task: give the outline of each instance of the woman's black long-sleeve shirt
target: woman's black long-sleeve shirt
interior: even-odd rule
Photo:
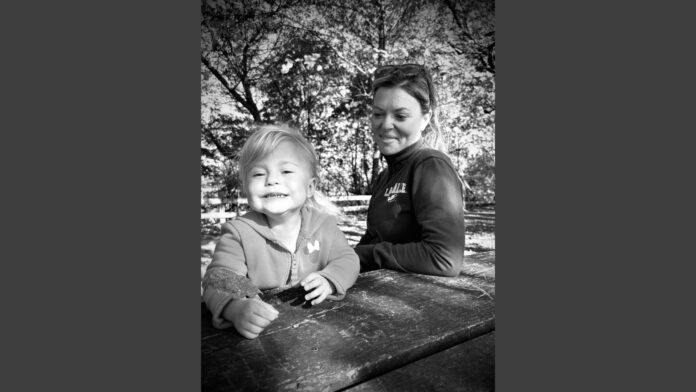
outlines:
[[[424,147],[421,140],[396,154],[385,157],[388,167],[379,174],[372,188],[372,196],[368,207],[367,230],[355,248],[360,259],[362,271],[381,268],[443,276],[457,276],[461,270],[465,244],[465,228],[462,184],[450,159],[440,151]]]

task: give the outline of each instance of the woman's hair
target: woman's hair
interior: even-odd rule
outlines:
[[[373,96],[378,89],[384,87],[397,87],[402,89],[417,100],[419,102],[423,114],[431,113],[430,121],[424,131],[422,136],[425,144],[433,148],[446,152],[445,146],[441,134],[437,108],[438,108],[438,101],[437,92],[430,75],[426,68],[419,64],[401,64],[399,65],[385,65],[377,68],[374,73],[374,79],[372,85],[372,92]]]
[[[297,150],[302,158],[304,158],[310,169],[309,177],[315,179],[318,186],[319,178],[318,174],[319,168],[319,159],[312,145],[297,130],[285,125],[262,125],[246,141],[239,155],[239,175],[243,189],[247,187],[247,174],[253,165],[264,158],[273,151],[283,142],[290,142]],[[325,213],[336,216],[342,216],[342,211],[315,187],[313,195],[307,199],[305,204],[313,207]]]

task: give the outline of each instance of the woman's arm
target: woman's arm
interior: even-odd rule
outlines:
[[[372,254],[374,249],[374,245],[379,242],[378,237],[372,231],[368,222],[367,228],[365,233],[354,249],[354,252],[358,255],[359,259],[360,271],[364,272],[380,268],[380,265],[376,263]]]
[[[382,242],[371,245],[356,246],[356,251],[360,256],[362,265],[433,275],[446,276],[457,276],[462,268],[465,242],[465,228],[461,182],[451,165],[441,158],[430,157],[415,166],[411,192],[414,211],[418,225],[416,229],[420,231],[420,241],[401,244]]]

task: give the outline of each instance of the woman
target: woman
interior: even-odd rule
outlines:
[[[428,140],[439,140],[437,113],[437,95],[429,73],[423,66],[417,64],[384,65],[375,71],[373,85],[373,108],[371,123],[374,139],[388,166],[373,182],[367,220],[367,230],[355,248],[361,262],[361,271],[382,268],[440,276],[457,276],[462,266],[465,241],[465,231],[462,183],[447,155],[433,147],[434,143]]]

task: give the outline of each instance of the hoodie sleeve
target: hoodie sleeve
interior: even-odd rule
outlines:
[[[326,297],[335,300],[340,300],[344,298],[346,294],[346,290],[354,284],[358,277],[360,266],[358,257],[344,235],[337,226],[335,219],[328,219],[322,226],[322,231],[326,236],[326,242],[329,246],[328,264],[319,273],[333,284],[336,290],[334,294]]]
[[[203,283],[204,290],[203,295],[204,302],[213,315],[212,320],[213,326],[217,328],[230,328],[233,324],[221,317],[222,312],[226,305],[234,299],[253,296],[258,290],[247,277],[247,267],[239,233],[232,224],[227,223],[222,226],[222,234],[215,249],[212,261],[208,267],[204,276]]]
[[[457,276],[461,269],[463,260],[465,243],[465,228],[461,182],[456,173],[449,163],[441,158],[431,157],[419,163],[414,169],[412,192],[412,201],[420,235],[421,241],[401,244],[382,242],[368,245],[356,246],[356,252],[360,255],[361,263],[372,268],[385,268],[403,271],[442,276]]]

